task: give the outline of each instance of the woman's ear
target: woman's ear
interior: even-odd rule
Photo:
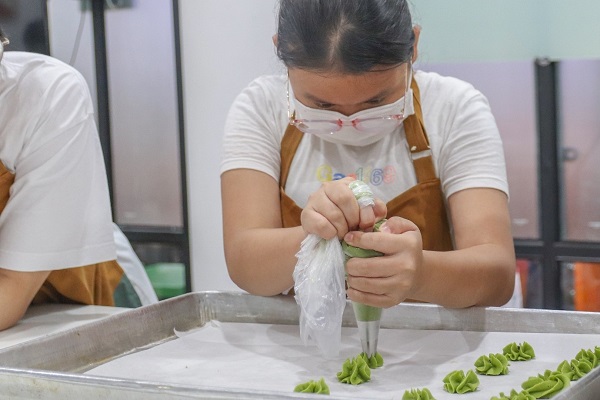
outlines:
[[[275,47],[277,47],[278,39],[277,34],[275,34],[272,36],[272,40]]]
[[[412,63],[415,63],[418,57],[418,44],[421,31],[421,29],[420,25],[416,25],[413,27],[413,31],[415,35],[415,40],[413,48],[413,52]]]

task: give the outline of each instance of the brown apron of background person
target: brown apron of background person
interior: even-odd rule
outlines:
[[[413,78],[411,85],[414,95],[415,113],[404,120],[404,125],[407,141],[413,157],[413,163],[417,179],[416,185],[387,203],[387,217],[399,216],[410,220],[419,227],[422,237],[424,250],[448,251],[453,249],[446,209],[440,182],[436,175],[431,153],[427,152],[429,145],[423,122],[419,88]],[[280,194],[282,221],[283,227],[292,227],[301,225],[300,217],[302,209],[284,192],[292,161],[303,135],[295,126],[289,125],[282,140],[281,151]]]
[[[31,304],[46,303],[73,303],[91,305],[134,307],[142,305],[131,284],[116,260],[113,260],[90,265],[52,271],[34,298]],[[4,209],[10,197],[10,188],[14,181],[15,177],[0,161],[0,214]]]

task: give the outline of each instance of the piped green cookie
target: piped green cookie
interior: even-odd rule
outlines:
[[[554,371],[546,370],[544,374],[529,378],[522,384],[522,388],[528,393],[532,395],[537,399],[542,398],[548,398],[553,396],[570,385],[570,378],[567,374]]]
[[[369,366],[363,357],[359,356],[351,359],[348,357],[342,366],[342,371],[337,373],[337,379],[342,383],[350,384],[354,385],[358,385],[369,381],[371,377],[371,371]]]
[[[372,370],[383,366],[384,365],[384,361],[382,356],[377,352],[370,357],[368,357],[366,353],[362,352],[359,356],[362,357]]]
[[[431,393],[427,388],[422,388],[424,389],[416,389],[406,390],[403,395],[402,400],[435,400],[435,399]]]
[[[507,345],[503,349],[503,354],[511,361],[527,361],[535,358],[535,354],[534,350],[531,345],[524,341],[522,344],[517,344],[513,342]]]
[[[462,394],[470,392],[474,392],[478,387],[480,382],[476,375],[472,370],[468,370],[466,374],[461,370],[457,370],[448,374],[443,380],[445,390],[450,393],[455,393]]]
[[[532,395],[524,391],[518,392],[517,392],[513,389],[510,393],[509,395],[505,395],[502,391],[498,396],[494,396],[489,400],[536,400],[536,398]]]
[[[502,375],[506,375],[508,372],[508,359],[502,354],[498,353],[496,354],[489,354],[489,356],[483,355],[477,359],[474,365],[475,366],[475,370],[478,374],[495,376]]]
[[[294,392],[306,393],[325,394],[330,394],[330,390],[328,386],[322,377],[319,381],[315,381],[311,380],[307,382],[299,384],[294,388]]]

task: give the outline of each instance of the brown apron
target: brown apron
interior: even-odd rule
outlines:
[[[429,150],[429,144],[423,122],[419,88],[413,78],[411,85],[414,95],[415,113],[404,120],[406,138],[413,157],[413,163],[417,179],[416,185],[393,199],[387,203],[387,217],[398,216],[411,220],[418,226],[422,235],[423,250],[448,251],[453,249],[446,209],[440,181],[436,175],[431,153],[422,157],[414,157],[420,153]],[[300,217],[302,209],[284,192],[292,161],[303,135],[295,126],[289,125],[282,140],[281,149],[280,195],[282,221],[283,227],[292,227],[301,225]]]
[[[75,303],[91,305],[115,306],[115,299],[120,299],[116,289],[123,286],[123,278],[130,284],[116,260],[112,260],[96,264],[52,271],[34,298],[31,304],[46,303]],[[0,161],[0,213],[4,210],[10,195],[10,188],[14,181],[15,177]]]

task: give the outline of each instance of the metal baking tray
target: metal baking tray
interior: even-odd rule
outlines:
[[[294,298],[290,296],[260,297],[238,292],[195,292],[118,314],[99,321],[0,350],[0,399],[24,398],[37,399],[85,399],[125,398],[129,400],[146,399],[291,399],[314,398],[314,395],[195,386],[194,387],[116,378],[107,378],[85,375],[84,372],[113,359],[175,339],[174,330],[185,331],[202,326],[209,321],[298,325],[299,312]],[[459,331],[600,334],[600,313],[521,309],[487,308],[448,309],[434,305],[418,303],[404,303],[386,310],[382,317],[381,327],[391,329],[448,330]],[[595,399],[600,391],[600,367],[554,397],[559,400],[576,400]],[[352,306],[347,306],[343,318],[343,326],[356,326]],[[330,395],[328,399],[348,399],[349,397]]]

